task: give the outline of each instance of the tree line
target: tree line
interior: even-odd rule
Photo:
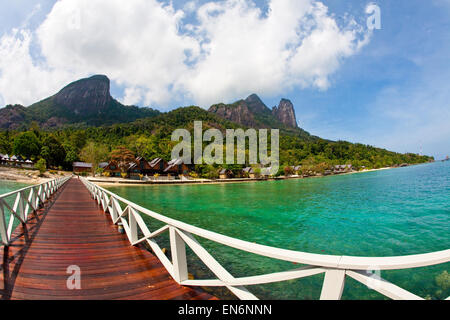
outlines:
[[[148,160],[160,157],[167,161],[171,161],[171,151],[176,142],[171,141],[171,133],[178,128],[183,128],[193,131],[193,120],[199,120],[203,122],[203,129],[215,128],[222,130],[230,128],[235,129],[241,127],[236,124],[222,119],[197,107],[188,107],[175,110],[156,117],[138,120],[132,123],[121,124],[99,127],[85,127],[71,126],[55,129],[41,129],[37,123],[32,123],[28,130],[8,130],[0,131],[0,153],[20,155],[36,162],[41,159],[45,160],[47,167],[60,169],[71,170],[73,162],[78,161],[96,163],[111,160],[111,152],[122,146],[131,151],[136,157],[141,156]],[[343,141],[331,141],[308,135],[289,132],[284,132],[280,130],[280,173],[288,166],[301,165],[317,171],[322,171],[335,165],[351,164],[355,167],[375,168],[388,167],[405,163],[412,164],[422,163],[435,160],[431,157],[418,155],[412,153],[402,154],[371,146]],[[240,170],[249,164],[241,165],[230,165],[226,166],[212,165],[195,165],[199,175],[209,175],[219,167],[223,167],[235,171]]]

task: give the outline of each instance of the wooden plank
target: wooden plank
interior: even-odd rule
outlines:
[[[26,227],[21,225],[12,233],[10,246],[1,250],[2,268],[0,275],[0,297],[4,299],[184,299],[217,299],[209,294],[202,291],[177,284],[171,277],[159,260],[140,245],[131,247],[126,235],[118,233],[117,226],[113,225],[108,215],[101,211],[101,207],[91,198],[87,189],[78,179],[71,179],[46,203],[44,207],[29,215]],[[71,264],[80,267],[81,290],[68,290],[66,282],[70,275],[66,271]]]

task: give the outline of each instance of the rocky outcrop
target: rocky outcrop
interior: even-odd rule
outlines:
[[[230,107],[230,105],[220,104],[215,105],[211,106],[208,111],[216,114],[222,118],[250,127],[254,126],[255,120],[253,114],[250,110],[249,107],[244,100],[240,100],[234,104]]]
[[[0,109],[0,128],[19,129],[22,122],[23,124],[27,120],[27,116],[28,116],[26,107],[19,105],[9,105],[4,108]]]
[[[250,110],[255,113],[266,113],[268,109],[268,108],[256,94],[253,94],[251,95],[245,99],[245,102],[249,109]]]
[[[296,128],[298,127],[296,118],[295,113],[294,107],[291,101],[286,99],[282,99],[277,108],[276,106],[272,109],[272,113],[275,118],[282,123],[291,128]]]
[[[81,79],[70,84],[65,87],[56,94],[32,105],[28,107],[18,106],[8,106],[0,110],[0,128],[7,129],[15,129],[29,126],[32,121],[36,121],[42,128],[54,128],[63,126],[66,124],[83,124],[96,126],[130,122],[141,118],[152,117],[161,113],[150,108],[139,108],[135,106],[125,106],[120,103],[110,96],[110,80],[105,75],[96,75],[89,78]]]
[[[64,88],[54,96],[54,102],[58,105],[78,114],[101,113],[107,109],[112,99],[110,95],[110,80],[105,76],[101,75],[97,75],[86,79],[82,79],[70,84]]]
[[[235,122],[248,127],[259,128],[273,128],[296,129],[298,128],[293,104],[288,99],[282,99],[278,107],[274,107],[272,110],[268,108],[256,94],[252,94],[244,100],[240,100],[232,104],[220,104],[214,105],[209,108],[209,112],[214,113],[227,120]]]

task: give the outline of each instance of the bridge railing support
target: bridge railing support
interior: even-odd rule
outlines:
[[[71,178],[71,176],[56,179],[40,184],[24,188],[0,195],[0,236],[2,244],[6,246],[10,244],[11,235],[14,230],[16,220],[24,224],[27,222],[30,213],[34,212],[53,194],[66,182]]]
[[[367,285],[372,289],[391,299],[406,300],[421,300],[422,298],[379,277],[374,277],[367,271],[374,270],[395,270],[422,267],[450,262],[450,249],[424,254],[393,257],[359,257],[324,255],[289,250],[262,245],[241,240],[196,227],[162,215],[142,207],[90,182],[84,178],[80,178],[94,199],[101,205],[105,213],[109,213],[113,223],[122,222],[130,243],[136,245],[143,242],[147,243],[175,281],[182,285],[190,286],[217,287],[226,287],[240,299],[251,300],[258,299],[245,286],[249,286],[298,279],[318,274],[325,273],[320,299],[327,300],[337,300],[341,298],[347,276]],[[266,257],[307,266],[286,271],[260,275],[235,278],[199,243],[195,237],[200,237],[236,249]],[[186,256],[186,245],[192,250],[217,278],[208,280],[189,280]],[[169,232],[172,261],[168,259],[154,239],[165,232]],[[150,217],[164,223],[164,226],[152,232],[144,221],[141,215]],[[120,203],[125,204],[125,209],[121,207]]]

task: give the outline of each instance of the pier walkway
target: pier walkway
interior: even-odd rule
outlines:
[[[159,260],[140,245],[131,246],[125,234],[118,233],[117,228],[91,197],[89,192],[79,179],[72,178],[59,188],[45,203],[43,207],[29,214],[26,224],[20,224],[11,234],[8,246],[1,247],[0,299],[100,299],[104,300],[115,299],[214,299],[214,297],[202,291],[179,285],[169,274]],[[80,289],[68,289],[68,279],[76,273],[78,267],[80,272]]]

